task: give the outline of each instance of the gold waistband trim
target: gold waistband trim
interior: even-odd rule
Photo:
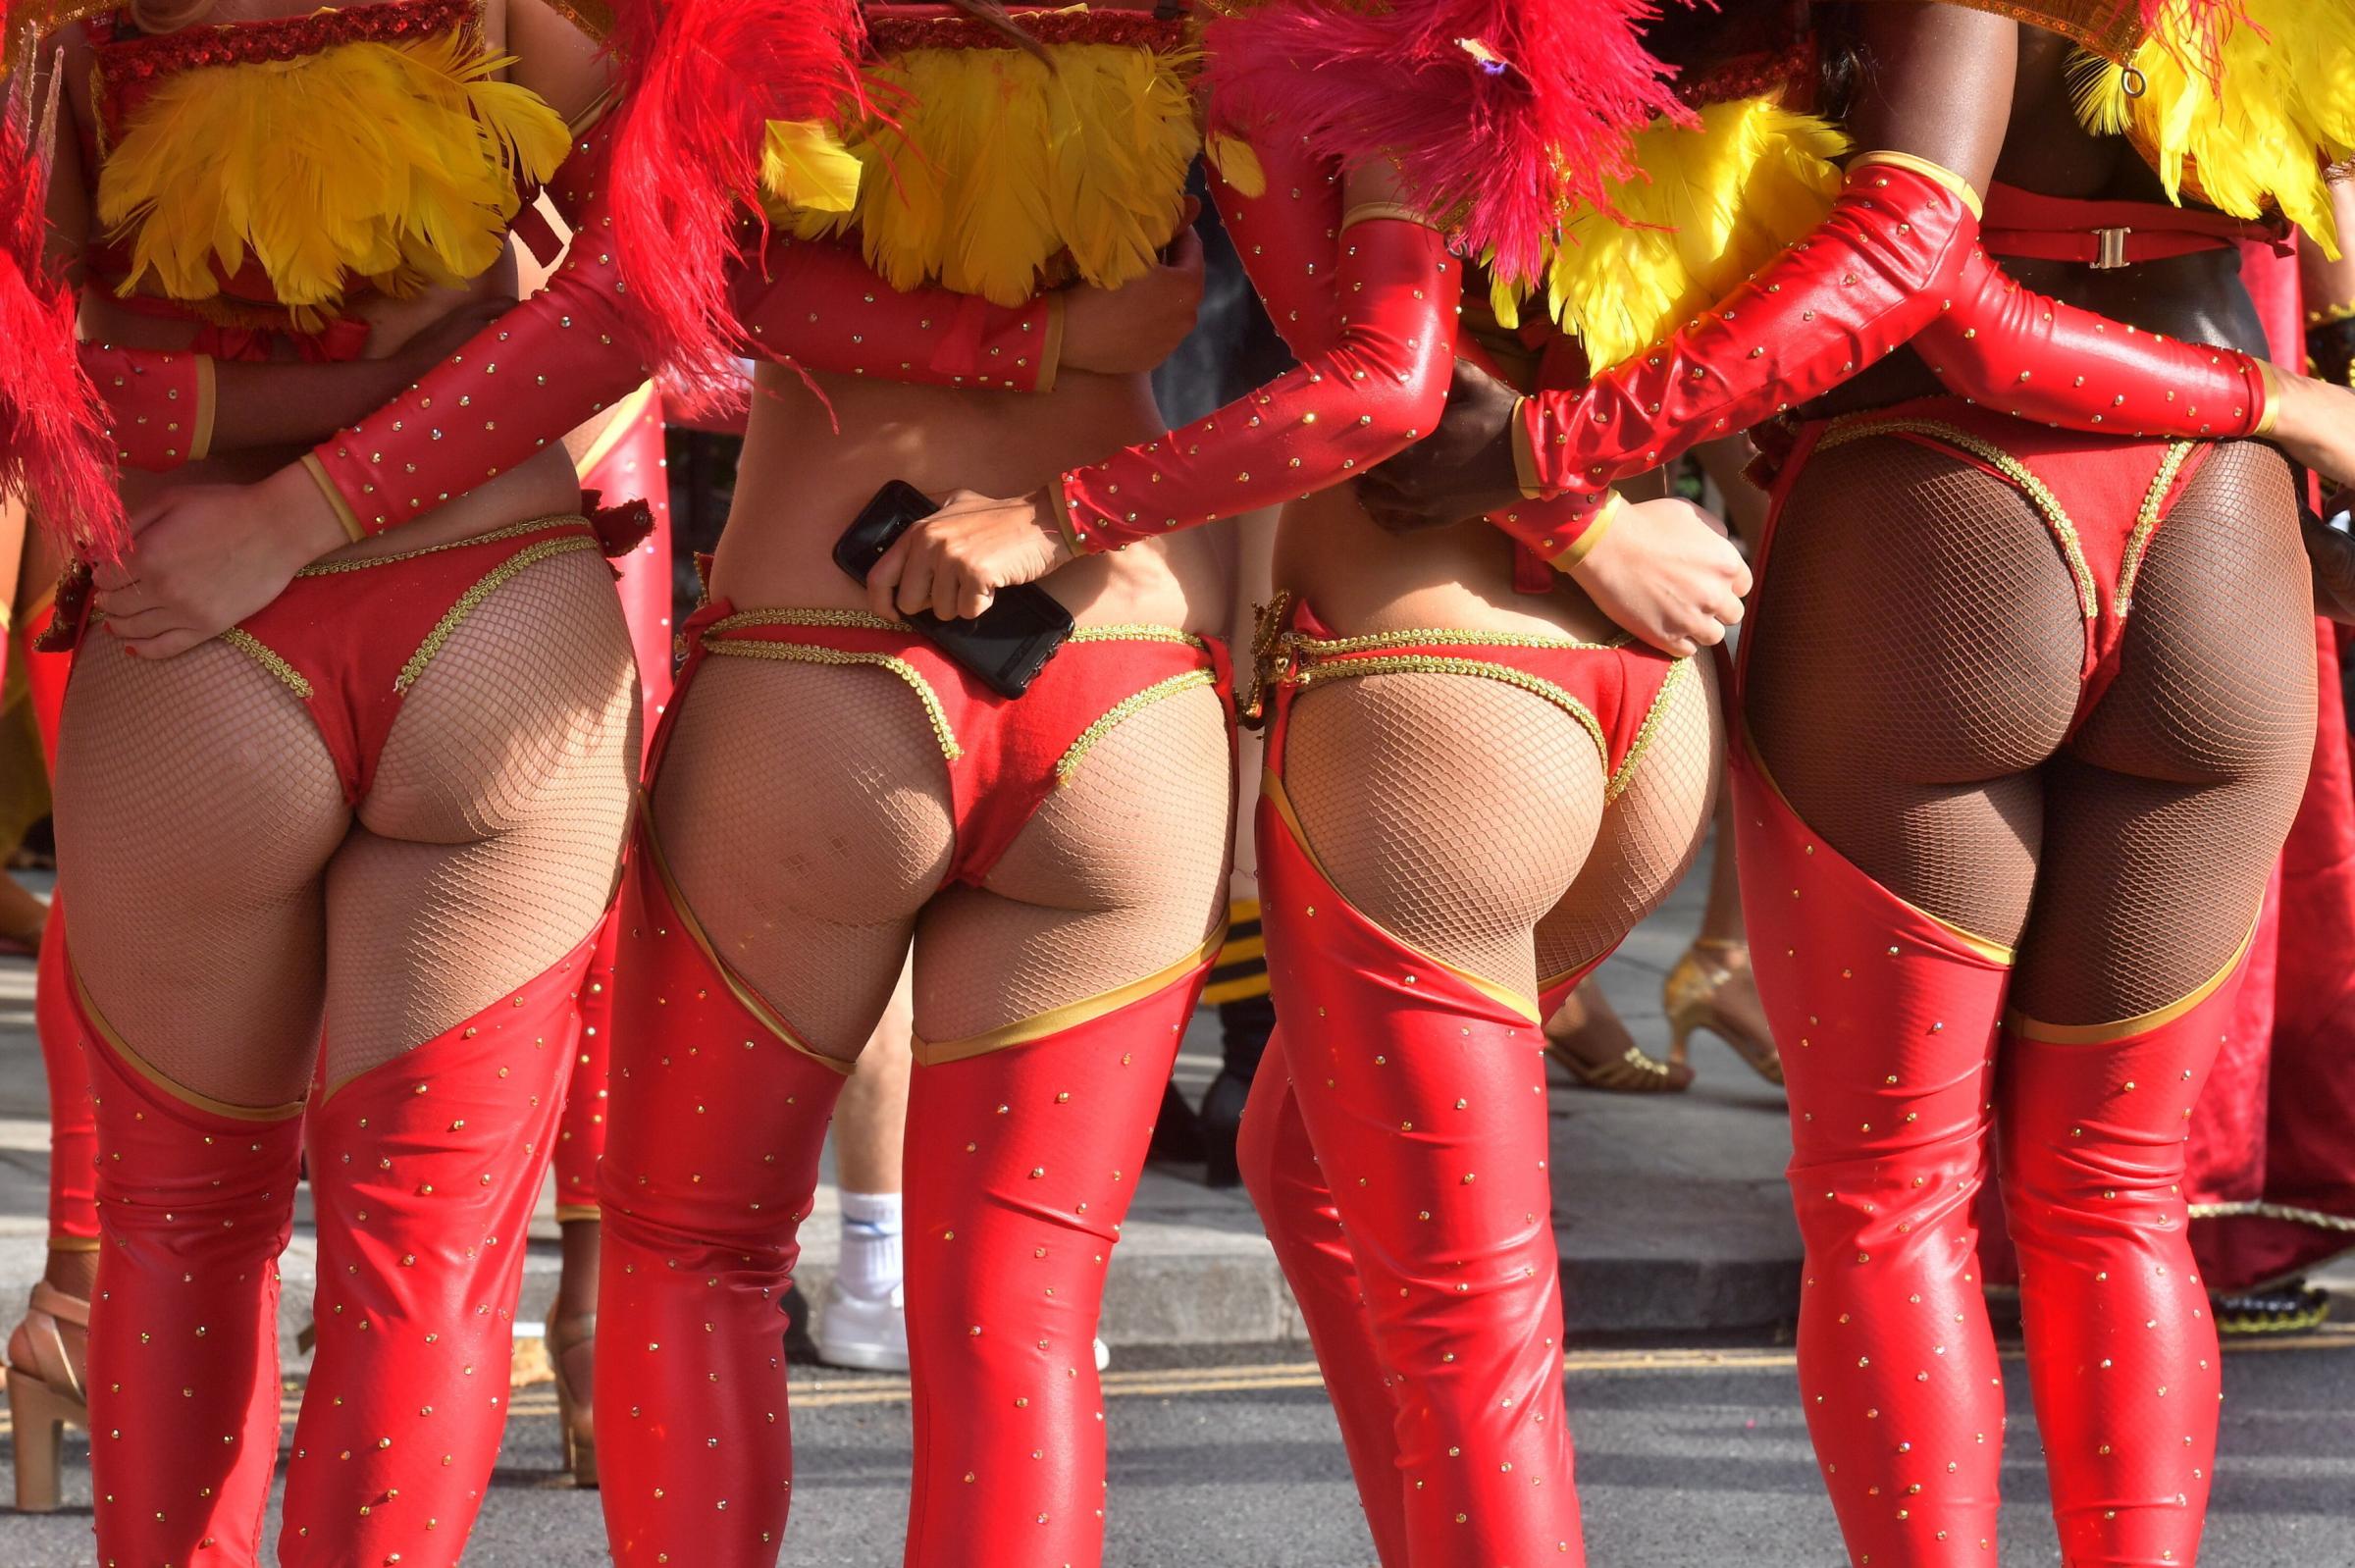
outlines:
[[[2123,552],[2120,571],[2113,599],[2114,611],[2122,618],[2130,612],[2133,588],[2152,535],[2162,519],[2162,509],[2183,467],[2198,444],[2187,439],[2171,444],[2140,508]]]
[[[916,694],[934,732],[945,760],[954,762],[966,755],[954,734],[945,706],[922,673],[912,662],[892,654],[861,651],[845,651],[814,645],[731,639],[716,635],[717,624],[704,635],[703,645],[706,653],[824,666],[864,666],[882,669],[897,677]]]
[[[1605,792],[1605,804],[1617,801],[1632,783],[1642,759],[1653,742],[1662,723],[1672,696],[1696,678],[1690,658],[1677,660],[1664,678],[1625,757],[1608,781]]]
[[[125,1041],[96,1005],[78,967],[68,962],[77,1000],[86,1019],[108,1049],[127,1067],[158,1090],[204,1113],[244,1122],[278,1124],[299,1117],[305,1109],[305,1101],[263,1107],[244,1106],[219,1100],[183,1086],[157,1070]]]
[[[635,807],[639,829],[634,835],[637,847],[656,875],[672,919],[676,920],[737,1002],[783,1044],[848,1078],[854,1066],[819,1053],[803,1041],[775,1009],[720,957],[705,928],[684,900],[654,828],[651,801],[642,787]]]
[[[1183,645],[1206,654],[1209,647],[1204,639],[1176,627],[1153,623],[1110,623],[1075,627],[1067,641],[1075,644],[1119,642],[1139,642]]]
[[[1216,928],[1196,950],[1164,968],[1095,996],[1056,1008],[980,1034],[946,1042],[913,1041],[913,1057],[918,1065],[932,1068],[1041,1039],[1098,1019],[1159,993],[1207,967],[1224,941],[1228,923],[1223,913]]]
[[[1872,884],[1888,899],[1945,932],[1952,939],[1984,961],[2007,968],[2015,963],[2015,951],[2010,946],[1974,933],[1907,900],[1876,881]],[[1794,820],[1806,825],[1806,818],[1790,802],[1765,762],[1745,718],[1739,720],[1733,742],[1741,748],[1759,778]],[[1866,875],[1841,855],[1840,859],[1860,876]],[[1834,855],[1840,854],[1826,842],[1825,848]]]
[[[1626,632],[1607,642],[1593,642],[1564,635],[1430,628],[1423,628],[1334,639],[1318,639],[1294,632],[1282,632],[1271,646],[1294,650],[1302,658],[1319,659],[1397,649],[1452,648],[1498,648],[1608,652],[1626,648],[1633,639]]]
[[[1337,680],[1391,674],[1439,674],[1488,679],[1522,690],[1555,706],[1581,725],[1596,745],[1602,769],[1608,774],[1613,769],[1608,739],[1591,707],[1562,686],[1508,665],[1469,658],[1428,654],[1395,654],[1367,657],[1338,658],[1324,662],[1304,663],[1282,680],[1302,688]]]
[[[300,699],[308,703],[314,695],[314,688],[305,676],[279,653],[240,627],[233,627],[219,634],[220,641],[245,653],[264,669],[277,678]]]
[[[399,563],[440,553],[482,546],[559,528],[577,529],[584,537],[595,538],[587,519],[579,514],[558,514],[503,526],[485,534],[380,556],[320,562],[300,568],[294,575],[298,578],[331,576]]]
[[[1375,928],[1405,953],[1443,971],[1519,1016],[1535,1026],[1543,1023],[1536,1000],[1438,958],[1379,923],[1353,905],[1350,911]],[[1298,818],[1279,773],[1272,766],[1263,772],[1262,797],[1274,808],[1291,839],[1328,886],[1340,896],[1338,888],[1318,858]]]
[[[919,635],[916,628],[904,621],[878,616],[861,609],[781,607],[741,610],[714,622],[706,631],[706,638],[749,627],[765,626],[853,629]],[[1073,644],[1142,642],[1182,645],[1207,653],[1206,641],[1179,628],[1152,623],[1117,623],[1075,627],[1066,641]]]
[[[2076,584],[2081,612],[2088,621],[2099,617],[2099,596],[2075,527],[2049,487],[2020,459],[1982,437],[1939,421],[1913,418],[1879,419],[1868,413],[1834,420],[1815,447],[1819,451],[1877,436],[1922,435],[1964,451],[1989,464],[2019,490],[2042,513],[2060,545],[2065,560]]]
[[[1070,746],[1054,767],[1057,787],[1068,785],[1093,747],[1123,722],[1153,704],[1187,691],[1215,686],[1217,677],[1208,669],[1195,669],[1173,675],[1120,701],[1089,724]]]
[[[597,539],[585,529],[530,545],[510,555],[472,585],[453,602],[403,664],[393,683],[394,692],[405,693],[421,676],[469,613],[510,579],[539,562],[564,554],[600,549]]]
[[[2008,1019],[2011,1029],[2021,1038],[2053,1044],[2094,1044],[2113,1043],[2154,1031],[2185,1017],[2224,987],[2239,968],[2253,941],[2257,922],[2254,915],[2247,933],[2230,958],[2217,973],[2185,997],[2148,1013],[2117,1021],[2085,1025],[2066,1025],[2043,1022],[2014,1010]]]

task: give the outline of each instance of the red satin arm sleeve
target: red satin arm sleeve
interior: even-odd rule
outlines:
[[[1462,269],[1434,229],[1385,208],[1344,215],[1339,178],[1296,152],[1272,157],[1262,150],[1265,193],[1250,199],[1222,183],[1216,193],[1247,271],[1300,364],[1267,386],[1186,427],[1060,477],[1059,516],[1074,554],[1101,551],[1178,529],[1303,497],[1394,455],[1437,425],[1449,383]]]
[[[2270,429],[2271,391],[2264,362],[2238,350],[2184,342],[2120,324],[2022,287],[1975,246],[1956,287],[1953,308],[1930,323],[1914,341],[1918,352],[1944,385],[1961,395],[2015,416],[2072,429],[2175,437],[2252,438]]]
[[[609,240],[610,220],[601,196],[610,139],[602,127],[580,138],[548,192],[574,232],[569,251],[544,289],[505,313],[427,376],[356,426],[318,444],[304,459],[355,540],[407,522],[522,461],[631,392],[650,375]],[[758,348],[807,367],[936,385],[1027,391],[1050,386],[1060,339],[1061,301],[1047,296],[1011,312],[937,287],[899,293],[882,284],[854,249],[776,239],[765,249],[763,270],[739,279],[736,298]]]
[[[1597,505],[1610,483],[1659,465],[1699,443],[1752,426],[1826,392],[1910,340],[1949,304],[1979,229],[1977,197],[1960,177],[1922,159],[1880,151],[1852,163],[1840,197],[1819,227],[1746,282],[1720,304],[1652,349],[1572,391],[1544,391],[1524,400],[1516,441],[1525,489],[1544,495],[1581,494]]]
[[[167,472],[208,455],[217,404],[214,361],[207,355],[184,351],[161,351],[83,341],[78,349],[81,365],[100,393],[109,415],[109,433],[119,463],[151,472]]]

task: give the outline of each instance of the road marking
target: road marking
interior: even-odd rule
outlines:
[[[1322,1388],[1322,1379],[1313,1361],[1113,1372],[1102,1375],[1101,1385],[1106,1398],[1173,1398],[1242,1392],[1294,1391]],[[1795,1370],[1797,1353],[1788,1347],[1603,1349],[1571,1352],[1562,1359],[1566,1374],[1769,1372]],[[822,1371],[789,1382],[790,1408],[805,1410],[904,1404],[913,1391],[907,1379],[850,1379]],[[2228,1354],[2355,1350],[2355,1324],[2329,1324],[2304,1333],[2227,1341]],[[558,1413],[550,1385],[521,1389],[509,1400],[509,1417],[551,1418]],[[282,1397],[281,1424],[291,1426],[299,1412],[300,1389],[288,1388]],[[2022,1361],[2023,1350],[2015,1343],[2000,1350],[2005,1362]],[[0,1436],[13,1430],[9,1415],[0,1412]]]

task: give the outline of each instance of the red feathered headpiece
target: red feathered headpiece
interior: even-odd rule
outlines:
[[[0,104],[0,496],[21,499],[34,518],[76,552],[108,559],[118,558],[129,541],[127,518],[118,493],[104,404],[78,359],[75,295],[48,254],[46,205],[51,146],[59,109],[56,73],[46,73],[46,94],[35,85],[43,76],[26,59],[11,78]],[[0,0],[0,38],[12,25],[7,0]]]
[[[1628,137],[1659,116],[1683,117],[1663,65],[1642,46],[1638,26],[1657,14],[1657,0],[1396,0],[1374,10],[1347,0],[1278,0],[1212,25],[1206,35],[1212,113],[1222,125],[1245,135],[1264,128],[1306,137],[1316,152],[1351,168],[1384,155],[1395,161],[1419,204],[1458,232],[1462,245],[1511,281],[1534,280],[1570,197],[1607,206],[1606,184],[1633,173]]]
[[[861,101],[860,59],[864,29],[856,0],[628,0],[616,6],[612,45],[624,76],[608,185],[618,270],[631,294],[652,354],[690,410],[733,401],[742,383],[733,366],[743,336],[730,300],[727,274],[752,252],[745,235],[764,229],[759,206],[760,161],[767,122],[828,120]]]

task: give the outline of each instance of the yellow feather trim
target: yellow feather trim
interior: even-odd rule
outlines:
[[[1769,96],[1703,107],[1696,129],[1658,120],[1632,143],[1639,174],[1610,189],[1615,214],[1583,207],[1570,213],[1545,270],[1550,314],[1567,330],[1579,337],[1596,370],[1607,369],[1641,352],[1694,313],[1725,295],[1787,245],[1818,226],[1838,195],[1842,174],[1832,161],[1849,150],[1845,135],[1818,118],[1786,110]],[[1501,324],[1517,326],[1519,300],[1500,284],[1491,300]]]
[[[846,213],[854,210],[863,170],[858,158],[841,143],[831,128],[814,121],[771,122],[767,125],[761,171],[762,186],[790,207],[812,212]]]
[[[2122,66],[2082,54],[2075,65],[2078,116],[2091,131],[2130,136],[2179,205],[2186,195],[2237,218],[2257,219],[2276,211],[2308,234],[2334,260],[2339,245],[2323,166],[2355,157],[2355,0],[2247,0],[2248,21],[2227,27],[2212,75],[2181,8],[2170,9],[2156,33]],[[2143,91],[2129,95],[2129,71],[2139,76]]]
[[[208,299],[253,256],[271,280],[278,299],[307,326],[340,300],[355,276],[393,295],[470,281],[497,262],[525,182],[544,182],[561,162],[569,141],[563,120],[531,90],[493,78],[508,62],[461,31],[400,44],[353,41],[292,60],[195,69],[168,78],[131,117],[99,175],[98,217],[115,238],[132,240],[126,294],[150,276],[176,300]]]
[[[1192,57],[1125,45],[1059,42],[1045,46],[1053,66],[1014,49],[913,49],[867,67],[874,97],[893,117],[835,128],[864,170],[854,206],[829,209],[769,185],[775,217],[806,239],[858,229],[867,260],[897,289],[934,282],[1010,307],[1070,277],[1112,288],[1146,272],[1179,226],[1187,169],[1202,144],[1189,83]]]

